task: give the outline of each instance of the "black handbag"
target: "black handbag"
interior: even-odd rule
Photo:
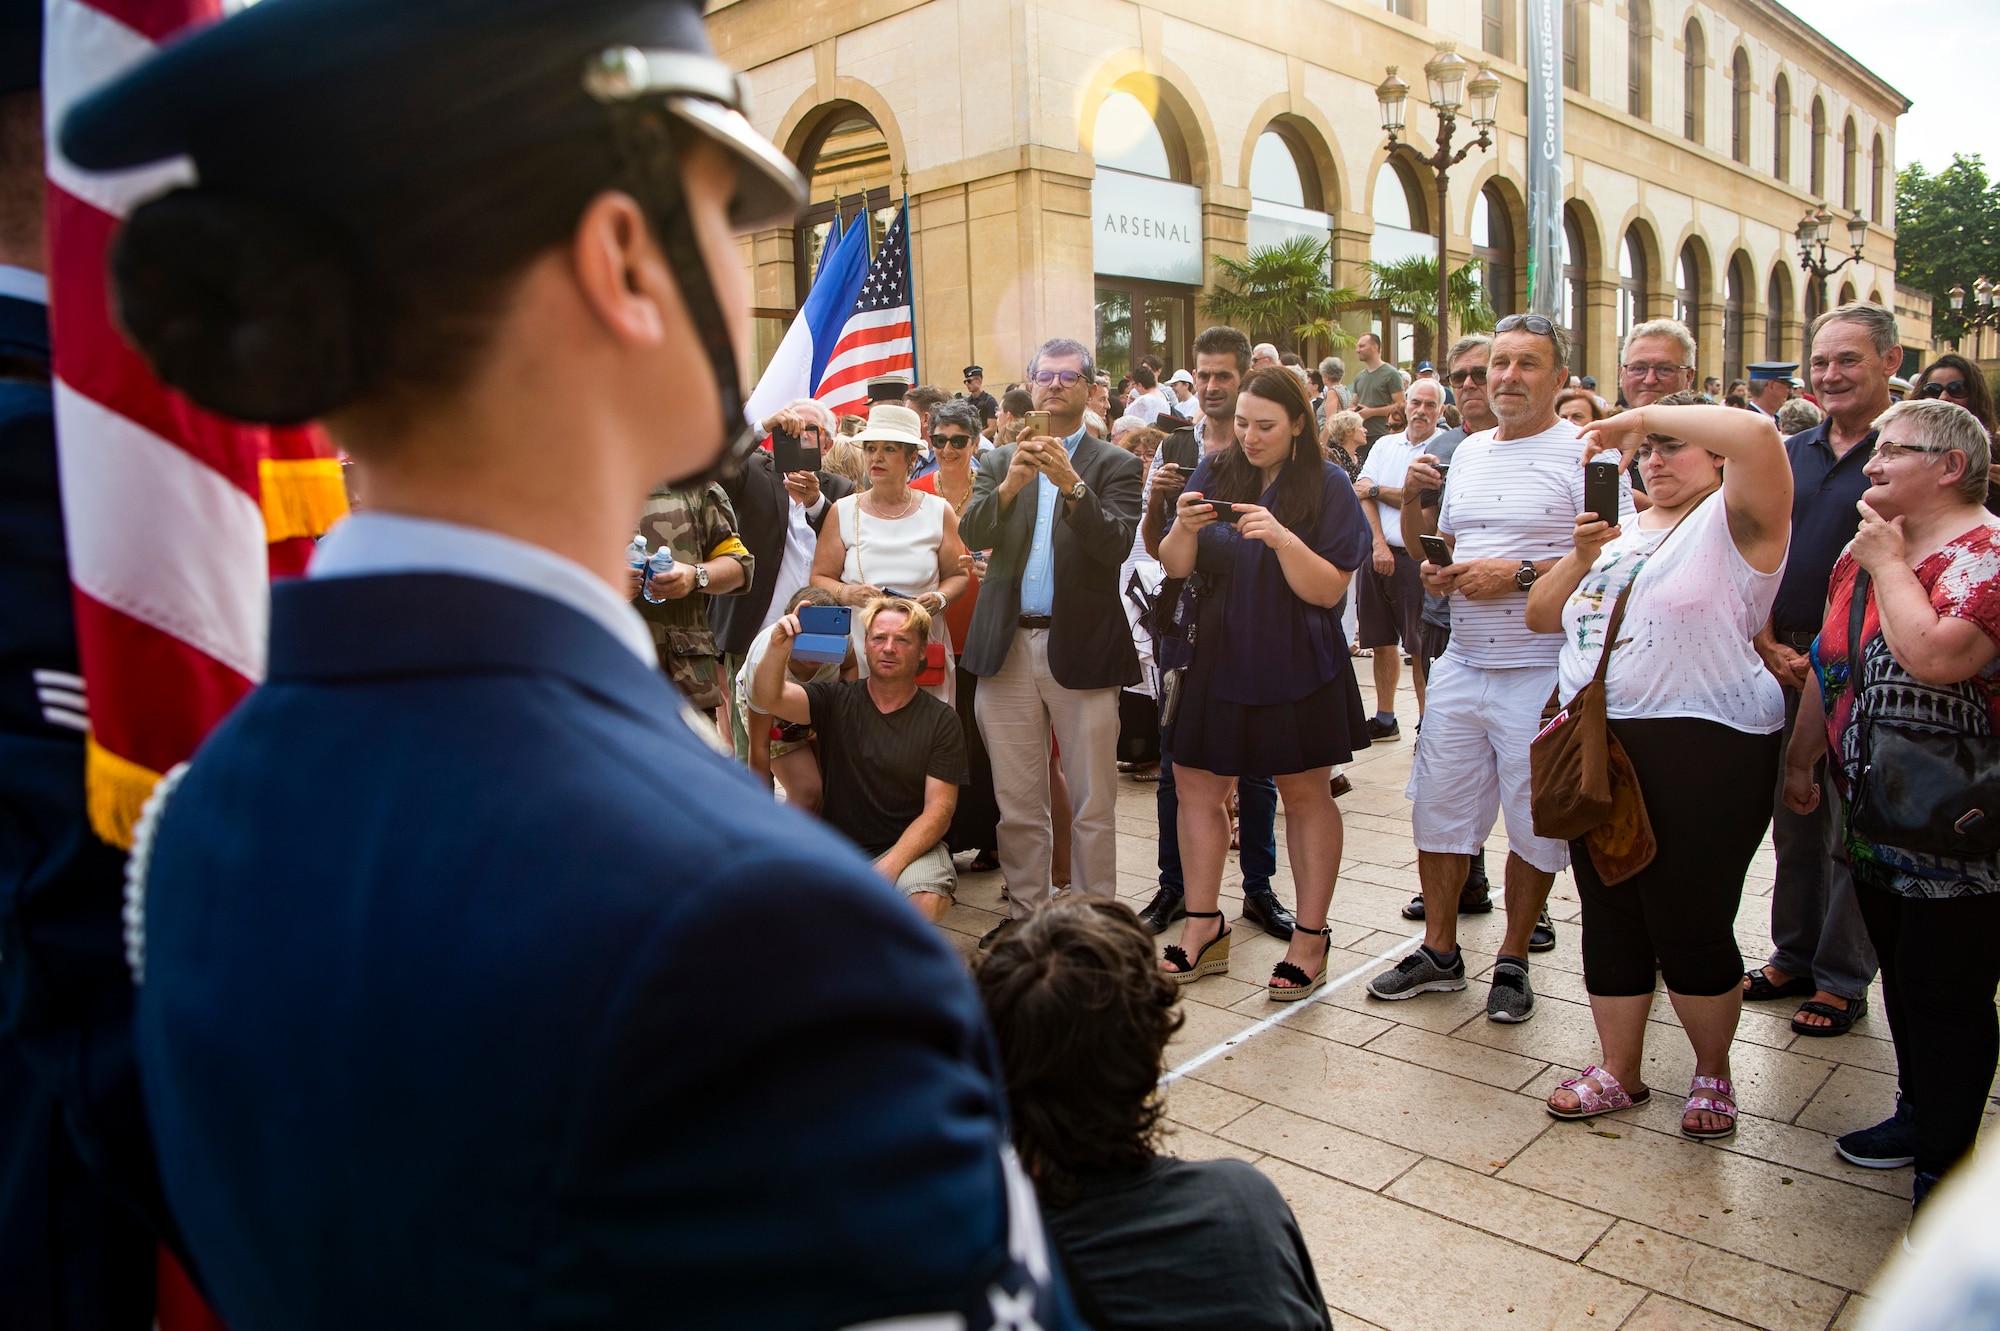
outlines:
[[[1860,649],[1870,579],[1866,570],[1858,570],[1849,617],[1849,676],[1858,735],[1859,770],[1848,806],[1849,830],[1866,841],[1933,857],[1978,861],[2000,855],[2000,737],[1941,730],[1901,721],[1870,721],[1861,709],[1866,673]]]

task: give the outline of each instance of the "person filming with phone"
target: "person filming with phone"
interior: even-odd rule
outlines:
[[[1560,1119],[1586,1118],[1644,1102],[1645,1040],[1658,968],[1695,1055],[1694,1077],[1680,1131],[1693,1138],[1722,1137],[1735,1131],[1737,1109],[1728,1056],[1740,1015],[1742,959],[1734,931],[1746,871],[1770,824],[1768,792],[1776,780],[1785,707],[1779,684],[1763,667],[1753,640],[1768,616],[1785,565],[1791,528],[1792,476],[1783,443],[1768,416],[1704,403],[1700,395],[1686,390],[1582,427],[1585,463],[1615,478],[1636,460],[1653,505],[1620,525],[1598,515],[1599,492],[1575,519],[1573,549],[1530,589],[1525,612],[1530,631],[1562,635],[1558,697],[1572,700],[1595,678],[1603,678],[1608,729],[1631,761],[1658,851],[1643,868],[1595,858],[1593,844],[1582,837],[1570,843],[1571,868],[1582,903],[1582,963],[1603,1059],[1550,1094],[1547,1110]]]
[[[1299,378],[1283,367],[1252,371],[1238,395],[1233,444],[1200,462],[1180,498],[1158,553],[1168,576],[1199,579],[1191,664],[1163,679],[1163,737],[1173,750],[1180,790],[1179,834],[1186,886],[1186,920],[1178,945],[1167,947],[1161,967],[1180,984],[1228,971],[1230,936],[1217,901],[1230,838],[1224,802],[1237,777],[1273,777],[1284,805],[1297,902],[1290,946],[1267,984],[1268,998],[1277,1002],[1300,1000],[1324,983],[1329,944],[1327,918],[1342,855],[1343,821],[1330,792],[1330,771],[1368,744],[1364,711],[1337,610],[1353,576],[1371,557],[1372,532],[1346,473],[1322,456],[1310,403]]]

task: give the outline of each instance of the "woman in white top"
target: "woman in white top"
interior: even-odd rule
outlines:
[[[942,681],[929,690],[947,703],[955,703],[952,650],[943,610],[967,589],[968,575],[959,562],[965,553],[952,505],[938,495],[910,488],[909,479],[922,445],[921,420],[915,411],[897,404],[879,404],[871,409],[868,427],[857,436],[869,489],[835,502],[832,520],[822,523],[810,583],[829,592],[842,604],[858,608],[883,595],[901,596],[917,602],[933,615],[933,641],[942,641],[945,656]]]
[[[1758,413],[1707,405],[1688,392],[1584,426],[1585,460],[1600,452],[1637,460],[1654,505],[1621,530],[1586,512],[1577,518],[1573,549],[1530,590],[1525,622],[1536,632],[1563,633],[1560,694],[1569,700],[1595,675],[1616,597],[1633,587],[1605,677],[1609,726],[1632,760],[1659,849],[1650,865],[1614,886],[1605,886],[1585,840],[1572,842],[1572,869],[1581,899],[1584,969],[1603,1060],[1549,1095],[1548,1112],[1559,1118],[1586,1118],[1645,1102],[1644,1041],[1658,967],[1695,1054],[1695,1076],[1681,1127],[1687,1136],[1709,1139],[1734,1132],[1737,1113],[1728,1057],[1741,1009],[1742,961],[1734,931],[1744,875],[1770,821],[1784,716],[1783,695],[1751,646],[1770,611],[1788,551],[1793,478],[1783,444],[1770,420]]]

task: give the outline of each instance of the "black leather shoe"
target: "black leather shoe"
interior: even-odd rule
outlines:
[[[1246,891],[1241,917],[1263,929],[1269,935],[1284,940],[1291,940],[1296,922],[1293,913],[1284,906],[1270,888]]]
[[[1183,892],[1162,885],[1153,899],[1139,914],[1140,922],[1154,935],[1162,934],[1172,922],[1185,918],[1186,914]]]
[[[1370,741],[1379,741],[1400,739],[1400,725],[1395,721],[1384,723],[1370,715],[1366,723],[1366,732]]]

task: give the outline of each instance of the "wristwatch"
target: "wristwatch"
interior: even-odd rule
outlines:
[[[1065,498],[1072,503],[1079,502],[1086,493],[1086,485],[1080,478],[1074,485],[1064,492]]]
[[[1530,589],[1538,576],[1533,561],[1523,560],[1514,580],[1518,588],[1525,590]]]
[[[694,564],[694,570],[697,589],[705,589],[709,586],[710,578],[707,568],[701,564]]]

